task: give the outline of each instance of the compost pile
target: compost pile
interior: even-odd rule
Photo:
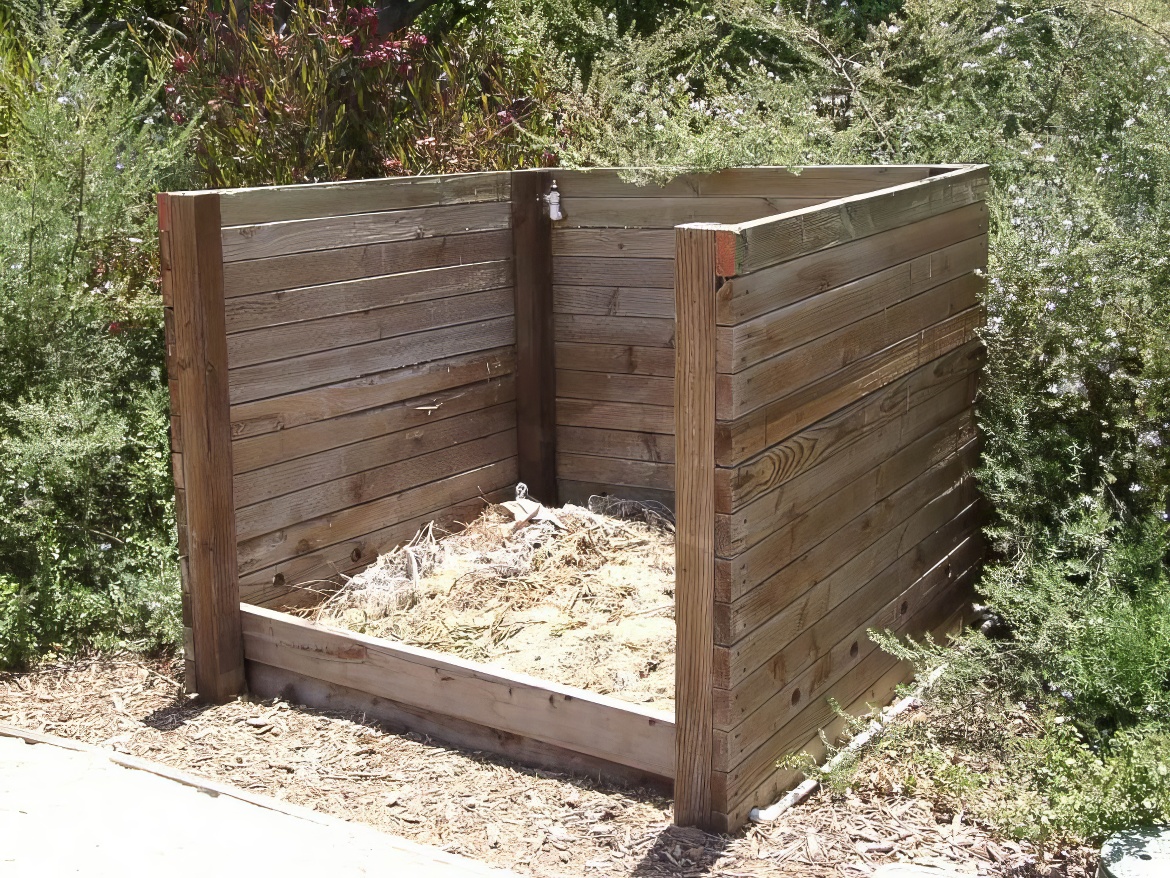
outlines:
[[[673,710],[675,629],[674,614],[674,527],[669,511],[651,505],[594,496],[589,508],[571,505],[550,510],[523,498],[489,508],[464,530],[440,535],[429,525],[408,544],[383,556],[314,611],[316,621],[461,657],[664,710]]]

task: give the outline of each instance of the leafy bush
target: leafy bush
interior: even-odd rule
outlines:
[[[165,123],[152,100],[132,94],[125,46],[97,49],[88,37],[71,35],[55,17],[30,14],[21,19],[24,54],[0,58],[0,102],[11,114],[4,164],[0,172],[0,446],[0,665],[21,665],[44,651],[131,640],[142,646],[176,642],[178,596],[167,436],[167,410],[152,194],[181,184],[183,136]]]
[[[256,3],[246,17],[220,14],[210,0],[198,0],[189,6],[181,31],[171,45],[172,82],[166,88],[171,116],[180,123],[192,118],[200,121],[197,155],[208,186],[231,186],[292,183],[392,175],[521,167],[550,161],[546,151],[553,129],[551,83],[532,40],[518,39],[511,47],[500,37],[499,26],[470,27],[433,39],[414,29],[379,38],[374,8],[298,1],[279,21],[273,3]],[[512,36],[519,36],[521,24],[511,23]]]

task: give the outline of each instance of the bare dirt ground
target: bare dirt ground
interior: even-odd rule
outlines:
[[[669,519],[640,504],[624,501],[626,518],[604,513],[605,498],[597,498],[597,511],[572,505],[546,511],[534,503],[490,506],[482,516],[458,533],[440,536],[426,529],[409,544],[381,557],[310,615],[316,621],[439,651],[667,711],[673,711],[675,634],[674,611],[674,531]]]
[[[670,802],[650,792],[602,787],[588,780],[528,769],[481,755],[451,750],[434,741],[388,733],[362,718],[302,709],[280,702],[238,701],[210,708],[181,696],[181,661],[109,657],[43,667],[29,674],[0,676],[0,722],[103,745],[388,831],[535,876],[844,876],[868,876],[882,863],[901,862],[945,866],[966,875],[1090,877],[1096,868],[1085,849],[1038,851],[996,836],[945,805],[888,790],[883,784],[858,783],[856,792],[818,794],[771,826],[755,826],[731,838],[670,827]]]

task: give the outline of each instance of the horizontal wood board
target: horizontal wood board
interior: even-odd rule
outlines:
[[[256,605],[296,606],[314,602],[343,575],[354,573],[431,522],[448,529],[475,518],[486,499],[506,499],[517,477],[514,286],[509,175],[483,174],[250,190],[224,194],[220,245],[223,250],[238,565],[241,596]]]
[[[973,408],[982,349],[977,338],[987,249],[986,169],[963,167],[771,219],[751,221],[717,232],[721,286],[716,295],[715,569],[712,806],[716,824],[733,829],[794,777],[775,766],[835,722],[829,699],[845,706],[889,689],[907,670],[869,641],[864,632],[876,627],[917,635],[951,620],[968,594],[982,558],[981,509],[971,475],[980,451]]]
[[[668,778],[674,775],[674,717],[599,695],[426,650],[345,631],[332,629],[269,610],[245,605],[241,608],[246,659],[445,716],[538,740],[571,751]]]

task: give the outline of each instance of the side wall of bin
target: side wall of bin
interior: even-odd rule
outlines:
[[[688,280],[696,297],[714,296],[708,312],[680,300],[692,318],[680,324],[680,346],[709,346],[715,374],[694,376],[714,405],[709,443],[689,454],[678,484],[697,479],[710,484],[712,520],[693,503],[679,514],[680,546],[710,543],[687,573],[697,584],[680,581],[680,650],[712,651],[711,664],[680,679],[679,748],[710,749],[709,773],[676,795],[693,808],[694,820],[731,830],[793,785],[799,775],[777,765],[785,755],[820,749],[819,731],[840,729],[829,699],[855,712],[883,703],[908,671],[867,639],[872,627],[916,635],[948,625],[963,605],[982,555],[977,497],[971,474],[979,452],[973,405],[981,345],[977,338],[987,249],[986,170],[949,170],[917,183],[727,230],[680,230],[680,247],[707,249],[716,277],[699,272]],[[685,697],[710,700],[711,736],[684,743],[683,703]],[[683,608],[711,625],[691,624]]]

